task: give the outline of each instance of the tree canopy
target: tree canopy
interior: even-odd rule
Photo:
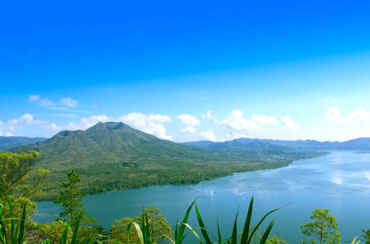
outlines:
[[[320,244],[340,244],[341,239],[341,235],[338,231],[338,224],[335,215],[330,215],[328,209],[315,209],[312,213],[310,222],[306,224],[301,225],[301,230],[303,234],[310,237],[315,235],[318,239]],[[312,243],[316,243],[316,240],[311,240]]]

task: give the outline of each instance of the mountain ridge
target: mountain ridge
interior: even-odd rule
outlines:
[[[186,142],[182,144],[198,147],[206,149],[220,148],[224,149],[231,145],[236,146],[237,144],[252,145],[256,143],[265,143],[271,145],[293,150],[323,150],[321,151],[330,150],[359,150],[370,151],[370,137],[361,137],[345,141],[320,141],[308,139],[306,140],[278,140],[268,139],[246,138],[240,138],[229,141],[221,142],[202,141]]]
[[[47,140],[47,138],[37,137],[32,137],[12,136],[0,136],[0,151],[7,150],[15,147],[24,146]]]
[[[121,122],[108,122],[97,124],[85,130],[69,131],[61,131],[51,138],[45,141],[23,147],[23,151],[34,150],[39,152],[41,156],[36,166],[50,170],[53,181],[44,188],[46,194],[41,198],[46,199],[54,198],[58,193],[57,187],[60,182],[64,181],[68,172],[73,169],[81,175],[83,193],[88,194],[97,193],[120,189],[136,188],[150,185],[169,184],[186,184],[198,182],[232,174],[232,173],[259,169],[275,168],[285,166],[295,160],[307,158],[319,155],[303,152],[285,152],[274,146],[264,147],[263,143],[258,151],[247,151],[239,152],[235,150],[222,151],[204,149],[164,140],[131,127]],[[18,151],[19,147],[11,150]]]

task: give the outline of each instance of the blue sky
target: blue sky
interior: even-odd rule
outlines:
[[[122,121],[136,128],[166,139],[177,141],[212,140],[222,141],[240,137],[287,139],[343,140],[370,135],[370,3],[366,1],[143,1],[98,1],[65,1],[61,3],[35,1],[7,2],[0,8],[0,108],[0,135],[44,136],[49,137],[61,130],[85,129],[99,121]]]

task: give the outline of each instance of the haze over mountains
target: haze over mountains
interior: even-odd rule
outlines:
[[[322,142],[314,140],[281,140],[261,139],[241,138],[230,141],[222,142],[199,141],[195,142],[188,142],[183,144],[187,145],[194,146],[201,148],[215,150],[257,150],[261,148],[272,148],[282,150],[349,150],[359,150],[370,151],[370,138],[359,138],[342,142],[334,141],[335,142],[329,141]]]
[[[27,145],[32,144],[43,141],[47,140],[47,138],[36,137],[36,138],[25,137],[17,136],[0,136],[0,151],[10,149],[15,147]]]

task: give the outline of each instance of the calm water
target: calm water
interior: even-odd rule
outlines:
[[[273,216],[277,220],[274,230],[280,232],[282,237],[290,243],[297,243],[304,237],[300,233],[300,225],[309,221],[310,212],[316,208],[329,208],[330,212],[336,215],[342,235],[342,244],[360,234],[363,228],[370,228],[370,154],[366,153],[344,152],[335,152],[323,157],[295,162],[284,168],[241,173],[193,185],[174,186],[170,185],[149,187],[140,189],[118,191],[95,195],[86,196],[83,201],[87,209],[88,214],[97,219],[100,224],[109,228],[114,220],[126,216],[138,216],[142,205],[154,205],[161,209],[163,214],[171,224],[182,218],[186,209],[193,200],[198,197],[197,202],[207,227],[212,230],[216,231],[216,220],[219,220],[221,228],[224,232],[225,237],[230,235],[235,213],[239,209],[239,225],[243,223],[251,195],[255,195],[255,219],[271,209],[290,203]],[[57,214],[59,209],[53,202],[39,202],[39,213],[48,214],[48,216],[34,216],[37,221],[51,221]]]

